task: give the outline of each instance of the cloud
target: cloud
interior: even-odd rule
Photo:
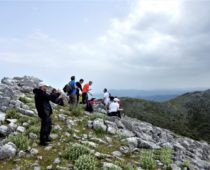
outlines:
[[[125,18],[113,18],[110,22],[110,27],[105,33],[93,41],[89,42],[72,43],[68,43],[60,41],[39,30],[21,40],[15,39],[0,39],[0,46],[3,47],[0,51],[0,56],[1,62],[8,62],[20,64],[30,65],[34,68],[35,65],[50,69],[54,72],[60,70],[61,74],[64,72],[72,73],[89,78],[90,77],[97,82],[99,90],[105,86],[109,88],[137,88],[141,89],[154,88],[175,88],[198,87],[207,87],[210,83],[209,77],[210,75],[210,68],[208,64],[210,61],[209,52],[210,54],[210,28],[210,23],[208,17],[210,10],[210,1],[168,0],[139,0],[132,4],[130,12]]]

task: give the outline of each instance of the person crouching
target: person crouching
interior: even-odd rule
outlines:
[[[119,116],[117,117],[121,118],[120,108],[119,107],[119,102],[118,104],[119,100],[119,99],[112,97],[110,97],[110,101],[108,113],[108,116]]]

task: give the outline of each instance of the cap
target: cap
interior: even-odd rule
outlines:
[[[121,101],[117,98],[114,98],[115,103],[116,102],[117,102]]]
[[[39,85],[39,87],[48,86],[46,83],[42,82],[40,82]]]

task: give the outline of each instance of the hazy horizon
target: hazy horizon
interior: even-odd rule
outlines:
[[[105,87],[109,89],[137,89],[141,90],[168,89],[208,89],[210,82],[210,59],[209,55],[210,51],[210,45],[209,41],[210,35],[210,23],[209,19],[210,9],[210,1],[182,0],[114,0],[100,1],[90,0],[84,1],[80,0],[46,1],[32,1],[15,0],[11,1],[0,1],[0,69],[1,67],[0,77],[10,77],[28,75],[37,77],[54,86],[60,88],[69,81],[71,75],[75,75],[77,79],[84,78],[86,83],[90,80],[94,81],[92,89],[96,92],[101,92]]]

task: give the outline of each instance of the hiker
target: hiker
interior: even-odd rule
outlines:
[[[47,93],[48,85],[43,82],[39,83],[39,88],[35,88],[33,91],[33,92],[35,95],[35,105],[39,116],[41,120],[40,139],[40,145],[44,146],[48,145],[48,141],[49,143],[52,139],[49,137],[50,135],[52,123],[51,119],[52,109],[52,108],[49,101],[55,102],[56,100],[60,95],[60,93],[56,91],[55,90],[53,94],[49,94]]]
[[[76,88],[75,76],[73,76],[72,75],[71,80],[69,83],[70,88],[69,95],[69,102],[73,107],[76,103],[76,95],[77,89],[76,91],[77,86]]]
[[[110,99],[110,94],[106,88],[105,87],[104,92],[103,102],[104,104],[106,109],[108,109],[108,107]]]
[[[59,105],[64,106],[64,101],[62,97],[60,91],[59,93],[56,89],[52,89],[51,95],[54,96],[55,100],[56,101],[52,101],[55,103]]]
[[[92,81],[89,81],[89,83],[85,84],[82,91],[82,103],[85,104],[86,104],[86,103],[88,100],[88,94],[91,89],[90,88],[91,84],[92,86]],[[90,95],[91,95],[91,94],[90,93]]]
[[[77,100],[77,104],[79,104],[80,92],[80,90],[82,94],[82,85],[84,81],[83,79],[80,79],[79,82],[76,82],[77,89],[75,90],[77,90],[76,94]]]
[[[86,104],[85,111],[87,111],[91,113],[94,111],[94,106],[96,103],[95,98],[91,98],[91,100],[88,100]]]
[[[119,100],[118,98],[110,97],[110,104],[109,105],[108,116],[119,116],[117,117],[121,118],[120,108],[119,107],[119,102],[118,104]]]

